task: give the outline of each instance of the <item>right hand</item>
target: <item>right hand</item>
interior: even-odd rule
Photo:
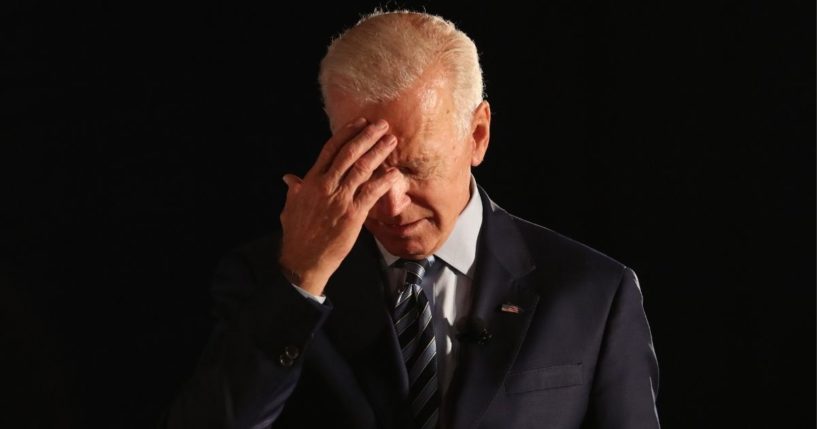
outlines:
[[[288,187],[285,205],[280,216],[282,228],[282,239],[279,263],[284,273],[291,282],[315,295],[321,295],[329,278],[348,254],[358,237],[370,209],[394,184],[399,175],[396,169],[377,169],[396,147],[396,138],[388,132],[388,123],[382,119],[371,124],[362,117],[340,129],[327,141],[314,164],[303,179],[288,173],[283,178]]]

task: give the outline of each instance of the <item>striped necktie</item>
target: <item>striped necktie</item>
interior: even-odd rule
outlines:
[[[438,390],[436,356],[436,346],[433,329],[431,306],[421,286],[423,276],[431,264],[425,259],[417,261],[401,259],[395,264],[405,270],[405,279],[398,295],[393,313],[393,317],[409,379],[409,400],[412,414],[417,428],[426,429],[437,427],[440,398]]]

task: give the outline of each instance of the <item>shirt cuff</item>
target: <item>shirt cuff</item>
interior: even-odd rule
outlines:
[[[315,301],[320,304],[324,304],[325,300],[326,300],[326,296],[322,295],[323,296],[317,296],[294,284],[290,283],[296,290],[298,292],[303,296],[314,301]]]

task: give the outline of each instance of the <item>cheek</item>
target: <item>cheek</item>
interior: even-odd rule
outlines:
[[[426,216],[436,216],[441,202],[440,194],[434,186],[429,186],[429,181],[417,181],[412,183],[409,189],[408,194],[411,199],[411,204],[420,211],[419,215]]]
[[[435,228],[445,228],[446,225],[454,221],[458,215],[456,194],[453,188],[447,180],[441,183],[437,181],[436,186],[429,187],[415,194],[412,199],[416,206],[420,207],[426,211],[425,215],[429,217]]]

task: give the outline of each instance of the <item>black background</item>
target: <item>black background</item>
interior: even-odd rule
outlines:
[[[317,66],[331,37],[379,3],[360,2],[245,5],[211,1],[180,3],[4,2],[0,10],[2,39],[0,157],[3,183],[0,252],[0,389],[4,396],[0,425],[14,427],[150,427],[190,373],[210,329],[208,288],[215,262],[229,248],[275,229],[284,194],[283,172],[305,173],[328,134],[316,82]],[[659,409],[664,427],[815,427],[815,15],[813,2],[677,2],[576,0],[541,2],[408,2],[395,4],[444,15],[474,38],[481,53],[488,95],[495,116],[487,161],[474,174],[500,206],[586,243],[632,266],[640,276],[661,370]]]

